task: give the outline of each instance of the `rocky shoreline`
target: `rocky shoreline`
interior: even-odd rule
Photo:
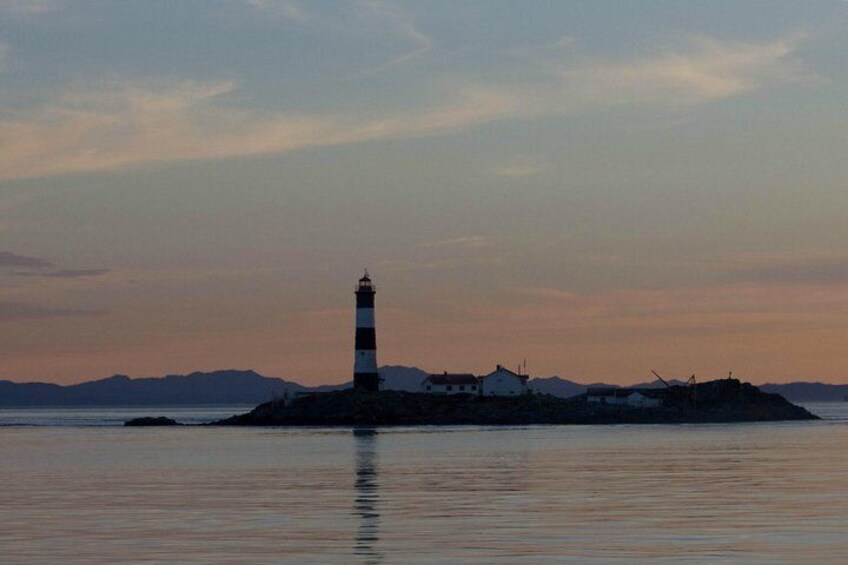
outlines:
[[[394,391],[359,393],[349,390],[301,396],[290,401],[278,400],[261,404],[248,413],[213,422],[208,425],[233,426],[369,426],[591,424],[663,423],[719,423],[819,419],[805,409],[789,402],[779,395],[764,393],[754,386],[734,379],[725,379],[698,384],[693,387],[674,386],[664,390],[663,406],[649,408],[588,403],[586,395],[565,399],[544,395],[531,395],[507,398],[468,396],[443,396]]]

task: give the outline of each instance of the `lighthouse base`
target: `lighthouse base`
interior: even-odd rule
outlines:
[[[377,392],[380,388],[380,379],[379,374],[375,372],[376,373],[354,373],[354,390],[361,392]]]

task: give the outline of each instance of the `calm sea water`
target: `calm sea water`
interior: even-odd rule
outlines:
[[[241,408],[130,410],[0,411],[0,513],[0,563],[405,563],[848,563],[848,404],[810,405],[811,410],[830,419],[820,422],[717,425],[670,425],[501,428],[299,429],[124,428],[112,425],[139,414],[172,415],[184,421],[198,421],[238,412]]]

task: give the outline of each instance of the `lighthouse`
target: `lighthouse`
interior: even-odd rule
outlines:
[[[374,307],[375,288],[372,284],[371,279],[366,269],[364,276],[359,281],[355,291],[356,299],[356,323],[354,377],[354,390],[365,392],[374,392],[379,390],[380,384],[376,358],[376,341]]]

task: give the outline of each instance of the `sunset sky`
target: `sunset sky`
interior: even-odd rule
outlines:
[[[349,381],[353,367],[354,285],[366,266],[377,284],[378,361],[433,370],[482,373],[526,359],[531,375],[624,383],[647,380],[652,368],[672,378],[696,374],[700,380],[733,374],[755,383],[813,379],[848,383],[848,4],[841,0],[482,2],[303,2],[270,0],[134,1],[0,0],[0,379],[70,383],[121,373],[135,377],[227,368],[247,368],[307,384]]]

